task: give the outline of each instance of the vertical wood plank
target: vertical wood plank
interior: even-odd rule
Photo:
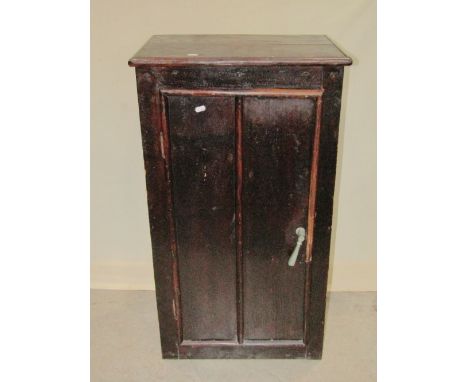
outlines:
[[[310,358],[318,359],[322,356],[327,286],[332,219],[333,213],[333,200],[336,170],[337,148],[343,74],[343,67],[325,67],[323,83],[324,88],[318,165],[317,182],[317,192],[315,212],[314,241],[312,250],[311,277],[309,320],[309,329],[306,356]]]
[[[236,274],[237,309],[237,338],[239,343],[242,344],[244,339],[244,318],[243,295],[243,282],[244,274],[242,229],[243,225],[242,204],[243,176],[243,148],[242,144],[243,134],[243,97],[235,97],[236,109],[235,113],[236,117],[236,227],[237,251]]]
[[[297,242],[296,228],[301,227],[307,228],[307,218],[310,177],[310,166],[315,118],[315,99],[249,97],[244,100],[244,145],[243,240],[245,271],[244,290],[244,321],[245,339],[254,340],[302,340],[304,336],[304,287],[305,283],[304,246],[294,267],[288,267],[288,259]]]
[[[236,286],[235,191],[235,108],[234,97],[182,96],[167,96],[167,110],[170,141],[170,154],[173,178],[172,183],[174,203],[174,217],[177,241],[177,250],[180,274],[183,340],[235,340],[237,334],[236,313]]]
[[[173,302],[173,314],[176,320],[178,338],[179,346],[182,341],[183,336],[181,304],[180,282],[177,245],[174,216],[174,205],[172,187],[171,153],[171,149],[168,126],[167,115],[167,101],[165,97],[160,94],[161,114],[161,135],[160,133],[162,156],[165,161],[166,177],[166,181],[169,191],[167,194],[167,204],[169,231],[169,237],[172,261],[172,268],[174,297]]]
[[[309,334],[310,298],[311,276],[312,247],[313,247],[314,236],[316,196],[318,166],[320,142],[322,107],[322,98],[320,95],[317,99],[317,104],[315,128],[313,142],[311,165],[311,171],[309,192],[308,211],[307,241],[306,244],[305,265],[306,269],[304,295],[304,343],[308,344],[310,333]]]
[[[173,307],[178,298],[174,286],[177,281],[174,276],[173,263],[169,217],[171,208],[168,204],[170,188],[167,182],[166,163],[161,142],[162,130],[161,124],[162,110],[156,79],[151,69],[147,68],[136,68],[136,76],[143,151],[146,175],[147,200],[149,213],[149,219],[154,269],[154,276],[156,281],[156,294],[161,341],[162,354],[164,358],[177,358],[179,354],[179,344],[178,319],[176,312]]]

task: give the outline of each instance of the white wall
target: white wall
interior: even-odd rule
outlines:
[[[376,4],[374,0],[236,0],[200,0],[192,1],[170,0],[92,0],[91,83],[91,287],[96,288],[129,289],[154,289],[142,154],[134,70],[127,66],[127,61],[152,34],[326,34],[354,60],[354,66],[345,68],[345,81],[340,135],[334,223],[334,240],[332,245],[330,283],[331,290],[376,290]]]

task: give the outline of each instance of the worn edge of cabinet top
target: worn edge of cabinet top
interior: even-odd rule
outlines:
[[[154,35],[146,43],[128,62],[129,66],[137,67],[142,66],[198,65],[282,65],[297,64],[320,65],[352,65],[352,59],[347,56],[324,35]]]

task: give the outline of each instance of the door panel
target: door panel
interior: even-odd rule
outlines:
[[[268,98],[246,97],[243,102],[243,240],[244,276],[244,339],[249,340],[300,340],[304,338],[304,300],[305,274],[304,257],[306,242],[303,243],[299,257],[294,268],[287,265],[289,254],[293,251],[297,238],[295,231],[298,226],[307,229],[308,203],[310,176],[310,167],[312,143],[315,125],[315,100],[295,98]]]
[[[236,340],[236,253],[235,230],[235,105],[232,97],[167,96],[168,122],[170,138],[173,185],[173,197],[181,296],[182,330],[184,340]]]

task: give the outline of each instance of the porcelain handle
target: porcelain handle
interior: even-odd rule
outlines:
[[[296,234],[298,237],[296,245],[292,253],[289,258],[288,263],[289,266],[294,266],[296,262],[301,246],[305,239],[305,229],[299,226],[296,230]]]

